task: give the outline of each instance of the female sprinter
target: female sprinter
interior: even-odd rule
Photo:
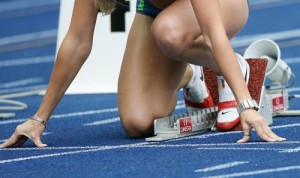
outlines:
[[[164,116],[169,115],[176,105],[177,89],[184,86],[186,66],[186,62],[212,68],[218,74],[223,76],[218,76],[219,91],[220,99],[219,110],[226,111],[221,113],[229,113],[230,118],[218,114],[218,124],[222,127],[227,128],[228,124],[241,120],[244,136],[237,142],[247,142],[250,137],[251,129],[254,128],[260,137],[266,141],[281,141],[285,140],[272,132],[262,116],[256,111],[255,101],[251,99],[246,83],[249,76],[249,66],[240,55],[235,55],[231,46],[229,40],[241,30],[247,21],[248,15],[248,5],[246,0],[167,0],[163,1],[159,0],[137,0],[137,13],[131,28],[122,66],[119,81],[119,110],[122,123],[127,134],[132,137],[145,137],[153,134],[153,119]],[[239,105],[239,112],[236,110]],[[161,49],[164,53],[160,53]]]
[[[126,88],[123,84],[120,91],[121,103],[127,101],[131,107],[143,105],[144,110],[138,107],[126,112],[138,114],[130,119],[138,119],[134,122],[128,122],[131,121],[122,119],[123,123],[128,132],[128,126],[140,122],[141,116],[145,116],[147,120],[142,122],[150,125],[146,128],[143,126],[137,129],[136,133],[141,133],[140,131],[147,129],[148,132],[152,125],[154,119],[163,115],[169,114],[174,107],[176,90],[173,87],[177,88],[177,80],[181,74],[186,69],[177,69],[187,65],[181,62],[178,62],[167,59],[159,52],[150,33],[150,26],[153,19],[148,16],[138,14],[133,23],[134,24],[128,40],[129,42],[124,64],[126,67],[122,69],[122,77],[128,79],[132,85]],[[17,126],[16,130],[6,142],[0,145],[0,148],[13,147],[17,147],[22,145],[30,138],[38,148],[48,146],[41,141],[41,136],[50,117],[55,108],[69,86],[86,60],[90,53],[92,46],[93,35],[97,16],[99,10],[104,14],[110,14],[114,9],[117,2],[110,0],[80,0],[75,0],[71,23],[69,29],[59,50],[56,61],[47,90],[37,112],[25,122]],[[192,68],[188,68],[186,77],[181,86],[185,86],[193,76],[192,72]],[[136,101],[136,97],[130,98],[131,93],[138,92],[136,96],[141,95],[141,99],[147,98],[147,100]],[[129,72],[124,72],[129,65],[135,76],[130,76]],[[174,72],[173,79],[168,82],[168,72]],[[157,77],[162,79],[148,83],[152,79]],[[173,93],[168,93],[165,97],[161,98],[165,93],[174,89]],[[131,136],[136,136],[132,131],[127,133]],[[129,116],[121,111],[123,118]],[[195,82],[190,82],[189,86],[192,85],[194,89]],[[196,82],[198,86],[202,86],[203,83]],[[142,46],[135,45],[142,42]],[[153,70],[158,68],[159,72]],[[152,103],[156,101],[159,105]],[[138,29],[139,33],[134,34]],[[141,58],[141,62],[136,60]],[[157,99],[152,101],[152,97]],[[179,70],[178,74],[174,73]],[[155,104],[155,107],[150,106]],[[161,108],[164,110],[162,113]],[[205,93],[200,91],[199,93]],[[147,86],[154,85],[151,87]]]
[[[191,2],[189,0],[167,1],[153,1],[153,5],[149,0],[142,0],[137,2],[137,13],[134,19],[129,35],[119,80],[119,110],[122,123],[127,134],[131,137],[145,137],[153,134],[153,120],[159,117],[169,115],[175,107],[177,94],[178,89],[188,84],[195,85],[192,77],[196,78],[191,67],[186,69],[186,61],[191,60],[191,62],[199,64],[213,68],[217,72],[224,74],[232,87],[235,94],[241,92],[238,96],[248,98],[248,92],[247,88],[237,89],[241,85],[231,84],[238,78],[243,78],[239,67],[236,63],[235,57],[230,47],[222,52],[226,54],[230,57],[226,63],[230,66],[235,65],[234,76],[232,71],[224,70],[223,62],[218,62],[219,55],[211,45],[206,44],[207,41],[201,40],[204,31],[201,32],[202,27],[211,23],[210,18],[198,24],[194,14]],[[55,107],[76,75],[89,54],[92,44],[93,33],[97,15],[94,4],[86,0],[75,0],[75,4],[70,28],[60,48],[56,63],[50,81],[48,88],[39,109],[33,117],[24,123],[19,125],[12,136],[4,143],[0,147],[14,147],[21,146],[29,137],[39,147],[43,147],[47,144],[43,144],[40,138],[45,129],[44,125],[48,120]],[[189,46],[197,53],[203,51],[198,60],[194,62],[190,58],[186,58],[179,60],[170,60],[167,56],[177,59],[175,51],[168,53],[168,49],[173,49],[164,47],[168,45],[164,40],[157,32],[162,31],[167,27],[161,28],[159,21],[152,26],[154,37],[151,33],[150,29],[155,17],[166,6],[166,14],[173,9],[179,13],[173,12],[167,17],[176,17],[177,20],[172,22],[187,22],[190,16],[194,18],[193,25],[196,30],[193,35],[199,36],[199,38],[188,39],[196,42],[194,46]],[[242,112],[242,122],[245,136],[240,142],[248,142],[251,127],[254,127],[263,140],[270,141],[280,141],[285,140],[272,133],[260,115],[255,111],[250,108]],[[222,6],[218,4],[213,6],[222,14],[217,14],[218,19],[225,15],[221,8]],[[205,89],[205,85],[198,80],[197,84],[199,85],[200,94],[204,92],[209,93]],[[114,1],[107,0],[107,4],[101,8],[113,9],[111,8]],[[217,34],[211,33],[218,37],[220,41],[224,42],[224,35],[228,41],[227,35],[221,34]],[[207,11],[203,11],[203,18],[212,16]],[[199,95],[200,100],[206,100],[207,95]],[[235,82],[244,86],[245,80]],[[182,29],[179,34],[184,34],[188,29]],[[200,59],[206,54],[205,59],[210,59],[204,61]],[[101,9],[102,12],[110,12],[110,10]],[[198,12],[199,8],[196,4],[195,11]],[[164,36],[174,38],[172,34]],[[166,23],[166,25],[171,25],[166,21],[160,21]],[[164,49],[164,53],[160,53],[160,49]],[[181,8],[181,5],[185,5],[186,9]],[[197,72],[201,77],[201,70]],[[224,29],[227,23],[222,24]],[[215,65],[213,58],[217,61]],[[237,72],[240,77],[235,76]],[[233,3],[229,7],[233,8]],[[220,20],[216,24],[220,25]],[[230,26],[238,22],[233,22]],[[230,38],[230,33],[226,31]],[[211,44],[216,44],[213,40]]]

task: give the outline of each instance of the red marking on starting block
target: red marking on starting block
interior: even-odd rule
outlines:
[[[279,97],[273,98],[272,100],[272,104],[273,112],[281,111],[284,110],[284,100],[283,96],[281,96]]]
[[[192,132],[192,119],[189,117],[185,118],[180,120],[180,133],[187,133]]]

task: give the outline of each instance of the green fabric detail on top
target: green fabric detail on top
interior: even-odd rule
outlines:
[[[145,7],[144,0],[140,0],[138,6],[137,10],[142,11],[144,10],[144,5]]]

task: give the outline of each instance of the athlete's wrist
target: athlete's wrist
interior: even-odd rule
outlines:
[[[47,126],[47,120],[41,118],[39,117],[33,116],[28,119],[31,120],[38,122],[43,125],[44,125],[45,129]]]
[[[259,107],[256,101],[252,99],[246,99],[242,101],[238,104],[237,108],[239,115],[244,111],[249,109],[253,109],[257,111],[258,111]]]

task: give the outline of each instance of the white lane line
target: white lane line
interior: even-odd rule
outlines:
[[[101,147],[99,146],[71,146],[69,147],[52,147],[36,148],[38,147],[30,148],[21,148],[23,147],[17,148],[10,148],[0,149],[0,153],[2,151],[34,151],[51,150],[67,150],[84,149],[93,149]]]
[[[195,170],[194,172],[208,172],[217,170],[224,169],[236,166],[240,166],[239,165],[250,163],[247,161],[236,161],[228,163],[227,163],[214,166],[200,169]]]
[[[245,172],[241,172],[229,174],[226,174],[214,176],[204,177],[207,178],[228,178],[235,177],[248,176],[252,176],[262,174],[272,173],[276,172],[289,171],[294,170],[298,170],[300,169],[300,165],[296,165],[294,166],[282,167],[270,169],[257,170]]]
[[[12,82],[0,83],[0,88],[5,88],[18,87],[31,84],[41,83],[43,80],[43,78],[26,78],[28,79],[16,80]]]
[[[202,145],[200,144],[182,144],[172,145],[174,144],[168,145],[155,145],[151,143],[145,142],[141,142],[143,143],[130,144],[111,146],[96,146],[76,147],[60,147],[40,148],[18,148],[0,149],[0,153],[2,151],[14,151],[35,150],[52,150],[73,149],[85,149],[83,150],[71,151],[59,153],[49,154],[40,155],[36,156],[31,156],[27,157],[10,159],[4,160],[0,160],[0,164],[15,162],[25,161],[28,160],[39,159],[43,158],[60,156],[78,154],[83,153],[100,151],[127,148],[163,148],[170,147],[168,148],[185,147],[198,147]],[[271,150],[282,150],[280,149],[268,149]],[[217,147],[215,148],[210,148],[213,149],[220,149]],[[252,150],[254,148],[250,149],[248,150]],[[267,149],[262,149],[265,150]]]
[[[51,118],[59,119],[62,118],[68,117],[81,116],[88,115],[97,114],[108,113],[117,112],[118,110],[118,108],[109,108],[109,109],[93,110],[81,112],[77,112],[65,114],[59,114],[51,116]]]
[[[232,39],[231,42],[234,48],[247,46],[248,45],[257,40],[264,39],[280,40],[294,38],[299,38],[300,36],[300,29],[294,29],[292,30],[282,31],[278,32],[261,34],[248,35],[242,36],[238,36]]]
[[[48,135],[54,133],[52,132],[45,132],[42,134],[43,136]],[[5,142],[7,140],[8,140],[8,138],[6,139],[0,140],[0,143]],[[1,148],[0,150],[1,152]]]
[[[59,119],[68,117],[72,117],[81,116],[97,114],[108,113],[117,112],[118,110],[118,108],[109,108],[111,109],[94,110],[86,111],[82,112],[78,112],[63,114],[52,115],[51,118],[52,119]],[[10,120],[0,121],[0,125],[15,123],[23,122],[28,119],[26,118],[27,119],[22,118],[24,119],[18,119]]]
[[[168,148],[176,147],[174,148],[183,147],[197,147],[198,150],[199,146],[201,150],[202,146],[204,149],[208,147],[213,147],[213,149],[217,148],[221,148],[218,146],[247,146],[251,145],[264,146],[272,146],[288,145],[300,144],[300,141],[288,141],[284,142],[276,142],[272,143],[268,142],[251,142],[246,144],[234,143],[226,143],[206,144],[201,144],[203,143],[195,144],[164,144],[153,142],[146,142],[150,144],[144,145],[133,146],[131,147],[140,148],[148,148],[146,147],[153,148],[163,148],[170,147]],[[72,146],[70,147],[55,147],[35,148],[37,147],[31,148],[22,148],[24,147],[16,148],[12,148],[0,149],[0,151],[16,151],[33,150],[31,151],[37,150],[35,151],[47,149],[51,150],[76,149],[92,149],[100,147],[101,146]],[[273,151],[283,150],[283,151],[287,149],[279,149],[269,148]],[[254,147],[249,147],[245,149],[249,149]],[[258,148],[256,149],[261,149],[259,148]]]
[[[65,114],[61,114],[53,115],[49,118],[53,119],[59,119],[69,117],[74,117],[88,115],[99,114],[104,113],[108,113],[117,112],[118,110],[118,108],[109,108],[111,109],[94,110],[87,111],[81,112],[77,112]],[[29,118],[24,119],[25,118],[21,119],[17,119],[11,120],[0,121],[0,125],[16,123],[18,123],[26,121]]]
[[[271,3],[285,1],[287,0],[263,0],[265,1],[257,0],[252,0],[248,3],[251,5],[257,5],[262,4]]]
[[[166,141],[164,142],[170,142],[183,140],[196,139],[206,139],[206,138],[218,136],[223,135],[237,134],[241,134],[243,132],[241,131],[231,131],[229,132],[219,132],[213,133],[213,132],[210,134],[196,135],[187,137],[177,138],[179,139],[174,139]],[[271,129],[279,129],[283,128],[298,127],[300,126],[300,123],[294,123],[296,124],[291,124],[276,126],[271,126]],[[269,141],[268,143],[270,143]]]
[[[285,149],[277,148],[255,148],[251,147],[247,148],[230,148],[214,147],[207,148],[209,147],[205,148],[196,148],[199,150],[241,150],[246,151],[244,150],[251,151],[282,151]]]
[[[300,152],[300,147],[296,147],[298,148],[290,149],[286,149],[280,152],[283,153],[293,153]]]
[[[212,147],[213,146],[239,146],[256,145],[268,145],[266,146],[271,145],[269,146],[284,144],[300,144],[300,141],[285,141],[283,142],[249,142],[245,144],[237,143],[223,143],[207,144],[200,144],[200,146]]]
[[[36,156],[32,156],[19,158],[3,160],[0,160],[0,164],[10,163],[13,162],[17,162],[31,160],[45,158],[61,156],[68,155],[81,154],[83,153],[94,152],[106,150],[111,150],[116,149],[127,148],[134,147],[140,145],[147,144],[149,143],[144,142],[143,143],[131,144],[120,145],[114,146],[101,146],[94,149],[83,150],[73,151],[59,153],[49,154],[40,155]]]
[[[195,149],[202,150],[236,150],[259,151],[276,151],[276,152],[280,151],[284,151],[286,149],[278,148],[264,148],[258,147],[260,148],[250,147],[245,147],[241,148],[231,147],[225,148],[227,147],[201,147],[201,144],[172,144],[166,145],[168,144],[155,145],[154,144],[150,145],[134,146],[137,148],[181,148],[194,147],[198,147]]]
[[[283,41],[279,41],[278,44],[280,47],[281,48],[288,48],[298,46],[300,46],[300,38],[294,38],[292,39],[291,39]]]
[[[31,33],[18,35],[6,37],[0,38],[0,46],[5,46],[16,43],[29,42],[27,41],[40,40],[50,38],[56,38],[57,34],[57,29],[50,29],[52,30],[48,30],[37,32]]]
[[[54,4],[58,4],[61,2],[58,0],[46,0],[48,1],[42,0],[35,0],[25,1],[15,0],[11,0],[6,2],[1,2],[0,5],[0,13],[2,12],[13,11],[20,10],[18,9],[30,8],[44,6],[46,6]]]
[[[289,88],[288,90],[289,92],[293,92],[300,91],[300,87],[296,87],[294,88]]]
[[[282,142],[249,142],[244,144],[238,143],[209,143],[205,144],[201,143],[194,145],[196,144],[191,144],[198,147],[210,147],[227,146],[242,146],[240,147],[245,146],[252,145],[263,146],[261,145],[266,146],[272,146],[272,148],[275,144],[277,146],[282,144],[286,145],[287,144],[292,144],[292,145],[296,144],[300,144],[300,141],[286,141]],[[185,145],[188,146],[192,146],[190,145]],[[173,145],[172,143],[171,145]]]
[[[277,129],[284,128],[295,127],[299,127],[300,125],[300,123],[296,123],[294,124],[281,125],[277,126],[271,126],[271,129]]]
[[[267,38],[265,39],[279,40],[295,38],[299,38],[300,36],[300,29],[294,29],[292,30],[282,31],[278,32],[261,34],[257,34],[241,36],[234,37],[231,41],[231,43],[235,48],[239,47],[243,47],[248,45],[257,40]],[[57,29],[50,29],[52,30],[48,30],[37,32],[25,34],[6,37],[0,38],[0,46],[8,45],[12,44],[25,42],[44,39],[51,38],[56,38],[57,34]]]
[[[116,118],[111,118],[103,120],[101,120],[89,123],[83,124],[85,126],[97,126],[101,125],[108,124],[116,122],[119,122],[120,121],[120,117],[114,117]],[[175,109],[178,109],[185,108],[185,105],[177,105]]]
[[[84,146],[78,147],[65,147],[33,148],[16,148],[0,149],[0,153],[2,151],[17,151],[32,150],[30,151],[37,150],[39,151],[44,150],[53,150],[74,149],[83,149],[85,150],[72,151],[64,152],[60,153],[48,154],[18,158],[4,160],[0,160],[0,164],[10,163],[13,162],[17,162],[36,159],[37,159],[60,156],[77,154],[91,152],[101,151],[105,150],[109,150],[125,148],[165,148],[170,147],[168,148],[185,147],[198,147],[202,145],[203,144],[182,144],[172,145],[174,144],[168,145],[157,145],[150,143],[146,142],[142,142],[142,143],[133,144],[129,144],[113,146],[88,146],[82,147]],[[230,149],[234,150],[234,149],[255,151],[259,150],[260,151],[276,151],[280,150],[281,151],[283,149],[269,148],[228,148],[210,147],[212,148],[206,147],[208,148],[197,148],[200,149],[210,149],[214,150],[221,149]],[[200,172],[202,171],[198,171],[196,172]]]
[[[186,108],[185,104],[180,104],[176,106],[175,109],[181,109]]]
[[[54,64],[55,56],[51,55],[52,56],[46,56],[32,57],[28,58],[12,59],[4,60],[0,60],[0,68],[3,67],[8,67],[24,65],[36,64],[45,63],[53,62]]]
[[[300,144],[300,141],[287,141],[283,142],[249,142],[245,144],[237,143],[210,143],[204,144],[206,143],[202,144],[204,143],[197,144],[198,146],[205,147],[209,147],[226,146],[241,146],[256,145],[260,146],[263,145],[269,146],[270,144],[270,146],[277,145],[275,146],[282,144]]]
[[[60,118],[70,117],[79,116],[95,114],[109,113],[113,112],[117,112],[118,110],[118,108],[110,108],[110,109],[94,110],[89,111],[79,112],[64,114],[60,114],[51,116],[51,118],[59,119]],[[112,119],[116,121],[117,123],[117,119],[111,118],[110,119],[102,120],[103,123],[107,122],[110,123]],[[182,107],[182,105],[178,105],[177,107],[176,105],[176,109]],[[181,101],[177,102],[179,103],[183,102]]]
[[[119,117],[115,117],[117,118],[113,118],[104,120],[97,121],[90,123],[84,124],[84,126],[93,126],[107,124],[117,122],[121,121],[120,120],[120,118]]]
[[[22,87],[14,88],[4,89],[0,89],[0,95],[12,93],[23,92],[35,90],[45,90],[47,87],[47,85],[36,85],[34,86],[30,86]]]
[[[260,10],[264,9],[269,8],[280,6],[293,4],[295,3],[299,3],[299,1],[297,0],[267,0],[261,1],[261,0],[258,2],[253,2],[253,0],[252,0],[248,3],[250,4],[250,11],[256,10]]]
[[[300,57],[292,57],[294,58],[290,58],[282,59],[288,64],[300,63]]]
[[[22,43],[16,43],[16,44],[0,46],[0,53],[5,53],[9,52],[22,50],[31,48],[35,48],[43,46],[54,45],[55,45],[57,40],[56,37],[51,37],[53,38],[48,38],[40,40],[30,41],[29,41]]]

